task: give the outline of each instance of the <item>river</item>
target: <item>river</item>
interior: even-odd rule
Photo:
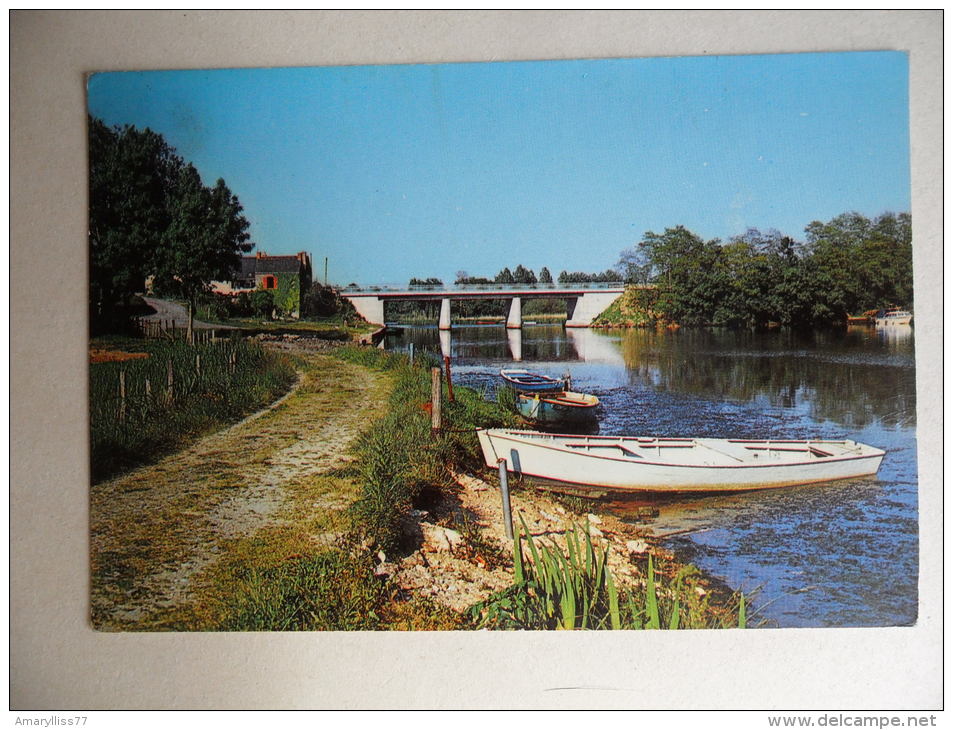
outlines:
[[[917,619],[918,531],[914,341],[913,327],[850,327],[845,330],[801,335],[783,331],[759,333],[704,329],[674,331],[565,329],[559,325],[526,325],[522,331],[495,326],[457,326],[450,334],[431,327],[408,327],[384,340],[386,348],[451,354],[455,381],[494,395],[500,367],[515,365],[553,376],[571,375],[574,389],[600,397],[599,433],[610,434],[744,438],[850,438],[888,451],[877,477],[801,487],[698,498],[626,498],[605,503],[609,511],[655,532],[676,553],[737,590],[753,593],[755,616],[774,627],[838,627],[911,625]]]

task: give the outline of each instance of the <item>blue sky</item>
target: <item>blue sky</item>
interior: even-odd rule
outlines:
[[[310,251],[319,279],[327,256],[331,283],[405,283],[411,277],[436,276],[450,282],[457,271],[492,277],[501,267],[600,272],[616,264],[620,251],[637,243],[645,232],[683,225],[705,238],[726,239],[749,228],[776,229],[801,240],[806,224],[854,210],[869,216],[910,210],[907,56],[899,51],[543,62],[101,73],[88,80],[89,112],[110,125],[129,124],[158,131],[211,184],[221,176],[244,205],[255,247],[272,255]]]

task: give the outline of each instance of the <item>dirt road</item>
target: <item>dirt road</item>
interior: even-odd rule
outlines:
[[[143,297],[144,301],[156,311],[152,314],[143,316],[142,319],[147,321],[156,320],[165,322],[169,321],[174,322],[177,328],[184,328],[188,326],[188,309],[176,303],[166,300],[149,297]],[[235,328],[229,325],[208,323],[193,319],[193,327],[197,329],[211,329],[222,330]]]
[[[136,630],[164,628],[161,617],[194,598],[193,576],[216,560],[226,542],[291,519],[286,508],[292,495],[306,490],[312,515],[297,515],[296,519],[310,519],[318,531],[332,528],[333,519],[353,498],[346,481],[325,476],[348,461],[347,449],[363,429],[383,411],[390,385],[384,376],[320,353],[302,353],[301,375],[294,391],[270,408],[157,463],[91,488],[92,623],[101,630]]]

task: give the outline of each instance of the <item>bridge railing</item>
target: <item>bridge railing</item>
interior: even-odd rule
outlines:
[[[583,290],[588,291],[621,288],[625,286],[625,282],[618,281],[614,282],[588,282],[516,283],[512,284],[494,283],[476,283],[445,285],[425,284],[404,285],[396,284],[359,285],[352,284],[342,288],[341,293],[411,292],[456,292],[479,291],[567,291]]]

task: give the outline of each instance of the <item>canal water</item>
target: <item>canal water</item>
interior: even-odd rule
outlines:
[[[431,327],[408,327],[386,339],[388,349],[426,351],[452,356],[455,382],[477,388],[493,399],[500,367],[515,366],[558,377],[571,374],[574,390],[595,394],[601,399],[598,428],[602,434],[798,439],[805,438],[854,439],[888,451],[877,477],[826,484],[729,495],[686,498],[625,498],[604,503],[610,511],[661,536],[669,548],[733,588],[754,594],[755,615],[775,627],[839,627],[912,625],[917,619],[918,533],[914,342],[913,327],[852,327],[847,330],[800,335],[784,331],[760,333],[707,330],[654,331],[566,329],[559,325],[526,325],[522,331],[495,326],[457,326],[450,334]]]

